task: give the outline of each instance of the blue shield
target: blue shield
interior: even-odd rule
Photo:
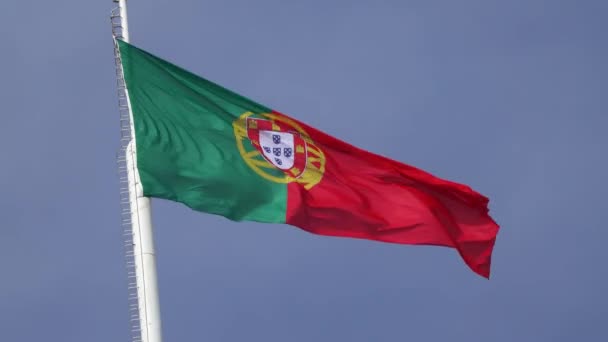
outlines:
[[[288,158],[292,156],[293,151],[292,148],[284,148],[283,151],[284,156]]]

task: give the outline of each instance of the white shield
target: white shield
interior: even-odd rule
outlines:
[[[261,130],[259,132],[259,141],[264,155],[266,159],[279,169],[288,170],[292,168],[294,164],[294,137],[292,133]]]

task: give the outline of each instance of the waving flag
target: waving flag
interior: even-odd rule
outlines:
[[[441,179],[416,168],[363,150],[337,139],[299,121],[248,99],[122,41],[118,41],[134,121],[138,169],[145,196],[180,202],[197,211],[220,215],[236,221],[244,220],[289,224],[315,234],[366,239],[401,244],[437,245],[455,248],[473,271],[489,278],[491,257],[498,226],[488,214],[488,199],[464,185]]]

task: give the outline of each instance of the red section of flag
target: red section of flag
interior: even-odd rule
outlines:
[[[288,207],[285,222],[316,234],[367,239],[393,243],[449,246],[456,248],[470,269],[489,279],[492,250],[499,227],[488,214],[488,199],[464,185],[444,180],[416,168],[360,149],[330,136],[292,118],[302,126],[317,146],[324,151],[326,159],[326,169],[321,182],[308,191],[296,182],[288,184]]]

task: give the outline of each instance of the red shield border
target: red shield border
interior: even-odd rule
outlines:
[[[249,139],[253,145],[267,161],[271,165],[284,172],[290,176],[296,178],[300,177],[305,171],[307,159],[307,147],[306,142],[297,131],[284,123],[280,122],[256,118],[252,118],[248,117],[246,122],[247,134]],[[267,158],[262,149],[259,139],[259,131],[272,131],[276,132],[289,133],[294,136],[294,164],[290,169],[284,170],[277,167]]]

